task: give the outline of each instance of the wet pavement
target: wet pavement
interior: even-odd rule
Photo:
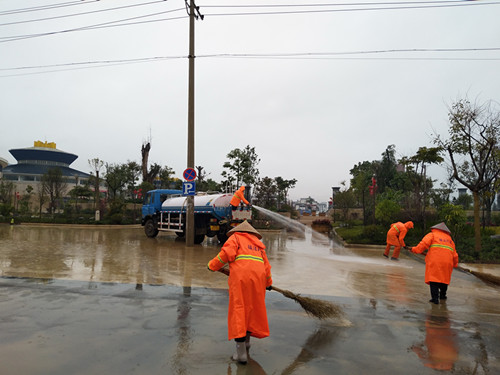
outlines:
[[[383,259],[381,247],[343,247],[332,240],[308,230],[304,234],[263,232],[275,286],[312,297],[327,300],[343,307],[346,318],[320,321],[307,315],[298,304],[276,292],[268,292],[266,297],[271,335],[267,338],[253,341],[248,365],[239,365],[229,359],[235,343],[227,341],[226,316],[228,298],[226,276],[206,270],[206,264],[221,248],[212,240],[189,249],[174,237],[161,235],[155,239],[147,238],[140,228],[125,227],[109,228],[0,225],[0,374],[355,374],[435,374],[437,370],[458,374],[500,374],[500,287],[489,286],[468,273],[454,271],[446,303],[436,305],[428,303],[429,290],[424,281],[424,265],[413,257],[403,253],[399,262]],[[490,267],[491,274],[499,269]]]

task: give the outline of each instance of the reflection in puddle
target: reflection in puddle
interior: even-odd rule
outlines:
[[[445,304],[436,306],[432,306],[432,310],[427,313],[425,324],[425,340],[421,343],[413,345],[411,348],[418,356],[422,361],[425,366],[438,370],[452,370],[454,364],[458,357],[457,332],[451,327],[451,323],[448,314],[448,310]]]

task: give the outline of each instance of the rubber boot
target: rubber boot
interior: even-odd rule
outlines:
[[[246,364],[248,359],[247,356],[247,352],[245,342],[236,342],[236,351],[231,358],[235,361],[237,361],[242,364]]]
[[[249,350],[251,346],[250,341],[250,333],[247,333],[245,341],[245,344],[247,351]]]
[[[434,282],[430,282],[429,286],[430,286],[431,299],[428,301],[435,304],[439,304],[438,295],[439,297],[439,290],[438,283]]]

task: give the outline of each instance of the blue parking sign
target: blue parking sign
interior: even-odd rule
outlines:
[[[189,182],[183,182],[183,196],[193,196],[195,195],[196,187],[196,183],[193,181]]]

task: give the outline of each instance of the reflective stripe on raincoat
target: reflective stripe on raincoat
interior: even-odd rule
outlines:
[[[213,271],[221,269],[225,264],[229,264],[230,273],[228,278],[229,294],[228,321],[228,340],[245,337],[247,332],[251,332],[251,336],[261,338],[269,336],[269,329],[265,301],[266,287],[272,286],[271,268],[265,250],[265,245],[255,236],[249,233],[237,232],[228,238],[218,255],[208,263],[208,268]]]
[[[425,259],[426,266],[425,273],[425,281],[428,285],[431,282],[437,282],[446,284],[450,283],[453,268],[458,266],[458,255],[455,248],[455,245],[451,237],[447,232],[436,229],[431,229],[431,233],[427,234],[417,246],[412,248],[411,251],[415,253],[421,253],[428,249]]]

